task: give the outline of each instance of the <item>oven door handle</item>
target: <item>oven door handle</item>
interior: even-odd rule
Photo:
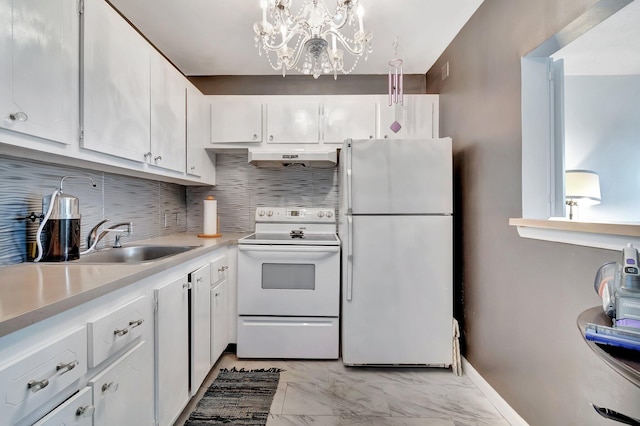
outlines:
[[[247,251],[273,253],[299,253],[303,252],[310,253],[336,253],[340,251],[340,246],[336,245],[334,246],[304,246],[300,245],[286,246],[262,245],[248,245],[238,244],[238,251]]]

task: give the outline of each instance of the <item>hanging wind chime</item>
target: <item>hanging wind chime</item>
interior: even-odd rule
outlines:
[[[390,129],[396,134],[401,128],[401,126],[397,119],[397,104],[403,105],[403,77],[402,66],[403,60],[398,57],[398,44],[397,37],[393,45],[395,53],[393,58],[389,62],[388,82],[389,90],[389,107],[396,103],[394,118],[394,122],[390,125]]]

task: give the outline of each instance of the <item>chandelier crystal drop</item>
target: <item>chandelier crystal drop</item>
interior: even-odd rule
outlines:
[[[303,74],[312,75],[317,79],[321,74],[333,74],[336,80],[338,73],[349,74],[354,70],[360,58],[364,55],[365,61],[371,50],[372,33],[364,29],[364,10],[357,0],[336,0],[335,12],[330,11],[324,0],[302,0],[299,8],[295,14],[292,10],[293,0],[259,0],[263,18],[254,24],[255,40],[259,55],[264,52],[273,69],[282,71],[283,78],[288,70],[294,69]],[[345,67],[345,59],[350,63]],[[345,58],[345,50],[349,55]]]

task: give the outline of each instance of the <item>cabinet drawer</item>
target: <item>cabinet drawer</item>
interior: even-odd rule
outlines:
[[[35,349],[11,363],[0,368],[0,419],[8,424],[14,424],[19,420],[61,393],[69,386],[87,372],[87,347],[85,326],[71,333],[63,336],[49,344]]]
[[[215,284],[219,282],[227,277],[229,261],[226,253],[216,258],[211,262],[211,285]]]
[[[94,407],[92,403],[92,399],[91,388],[85,387],[82,391],[67,400],[50,413],[32,426],[93,426],[93,417]]]
[[[150,312],[146,305],[146,298],[142,296],[122,306],[94,320],[87,323],[88,339],[88,364],[90,368],[95,367],[112,355],[125,347],[141,335],[148,325]]]
[[[141,341],[87,383],[92,388],[93,402],[95,407],[94,420],[94,426],[139,425],[153,425],[154,413],[154,406],[153,369],[152,354],[149,350],[149,343]]]

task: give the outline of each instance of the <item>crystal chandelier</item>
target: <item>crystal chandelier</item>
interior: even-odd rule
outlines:
[[[271,66],[276,70],[282,70],[283,78],[288,70],[294,69],[303,74],[312,74],[316,79],[322,74],[333,74],[336,80],[338,72],[348,74],[354,70],[361,56],[366,56],[372,51],[371,44],[372,34],[364,29],[363,19],[364,13],[362,6],[358,4],[358,0],[336,0],[335,12],[331,12],[323,0],[302,0],[302,4],[296,14],[291,10],[292,0],[260,0],[262,19],[254,24],[256,46],[260,55],[264,51]],[[352,63],[345,68],[345,51],[353,56]]]

